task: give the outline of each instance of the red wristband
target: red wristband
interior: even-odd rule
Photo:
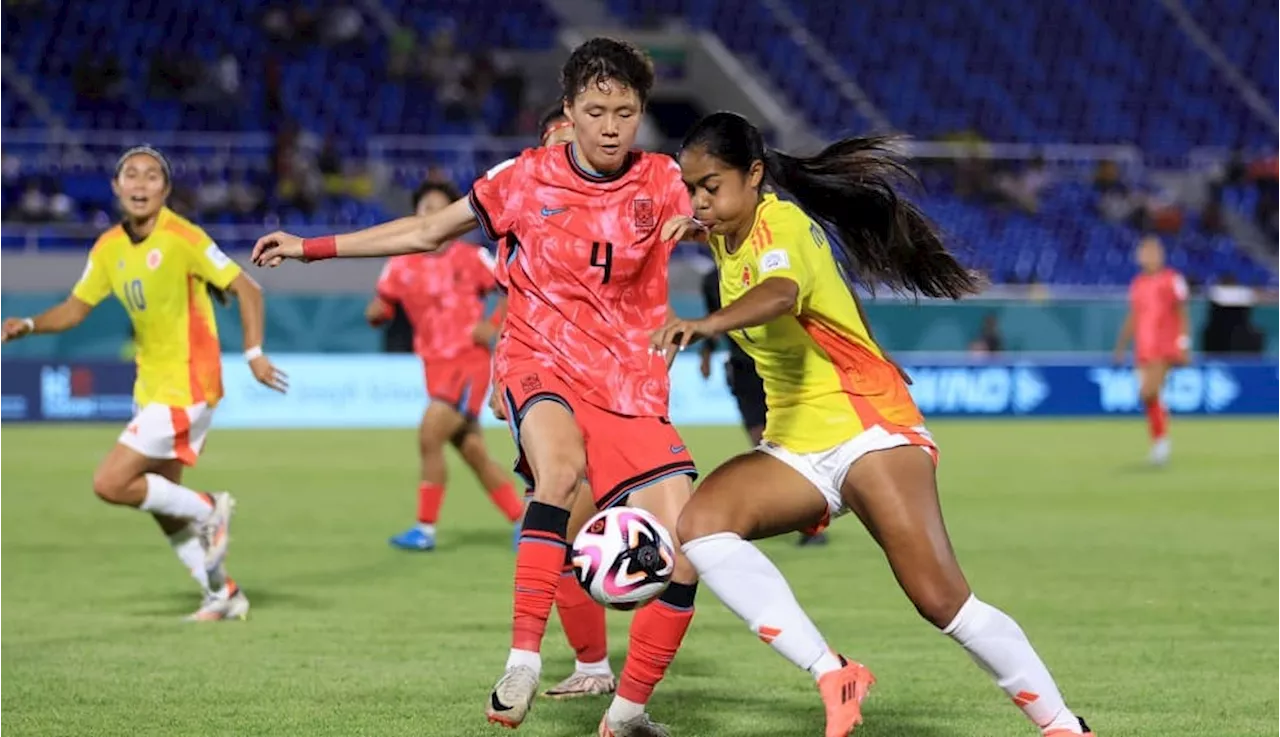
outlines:
[[[307,238],[302,241],[302,245],[303,257],[309,261],[326,260],[337,256],[336,236],[325,236],[317,238]]]

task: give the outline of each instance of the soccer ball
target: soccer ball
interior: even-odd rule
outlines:
[[[642,606],[659,596],[668,586],[676,562],[671,535],[652,514],[640,509],[624,507],[614,507],[598,513],[589,520],[573,541],[572,559],[578,581],[594,600],[612,609],[629,610]]]

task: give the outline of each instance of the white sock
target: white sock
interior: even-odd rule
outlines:
[[[1034,723],[1042,729],[1068,729],[1079,732],[1079,719],[1067,708],[1054,680],[1017,623],[1006,614],[971,595],[952,621],[943,631],[966,649],[975,662],[992,677]]]
[[[416,525],[418,530],[422,531],[426,535],[434,537],[435,533],[435,525],[432,523],[424,523],[420,522]]]
[[[617,724],[639,716],[645,712],[645,705],[634,702],[619,696],[615,695],[607,711],[607,719],[614,724]]]
[[[701,581],[708,587],[764,641],[799,668],[810,671],[816,678],[840,667],[839,659],[832,654],[823,637],[800,606],[782,574],[757,547],[733,533],[718,533],[689,541],[683,545],[683,551],[698,573]]]
[[[597,662],[587,663],[579,660],[575,660],[575,672],[596,676],[612,676],[613,674],[610,663],[607,657]]]
[[[541,658],[540,653],[532,651],[511,648],[506,665],[506,669],[510,669],[518,666],[527,666],[533,669],[540,674],[541,668]]]
[[[190,527],[185,527],[167,538],[178,558],[189,571],[192,576],[200,585],[203,592],[207,593],[211,590],[208,574],[205,568],[205,553],[198,537]]]
[[[203,521],[209,516],[213,509],[206,497],[186,487],[177,484],[157,474],[146,474],[147,489],[146,496],[138,509],[144,511],[199,522]]]

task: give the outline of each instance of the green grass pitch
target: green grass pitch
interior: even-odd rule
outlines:
[[[456,462],[436,553],[410,554],[390,550],[385,539],[412,520],[416,471],[412,432],[214,432],[202,463],[187,479],[196,488],[233,490],[240,500],[229,566],[254,602],[249,622],[190,626],[178,620],[198,604],[198,594],[149,518],[96,502],[89,489],[92,470],[115,437],[116,427],[9,427],[3,434],[3,732],[10,736],[97,735],[467,736],[500,734],[484,722],[482,707],[506,657],[513,559],[508,528]],[[1277,734],[1277,422],[1174,420],[1175,463],[1162,471],[1144,467],[1145,433],[1140,422],[936,422],[933,428],[944,449],[940,475],[949,526],[966,572],[979,595],[1009,611],[1026,629],[1072,703],[1104,737]],[[828,549],[796,549],[788,538],[764,544],[834,647],[868,664],[879,675],[857,737],[986,737],[1036,733],[956,645],[919,619],[896,587],[878,551],[853,518],[836,523]],[[650,707],[680,737],[821,735],[823,710],[811,680],[761,644],[705,589],[690,636]],[[519,733],[528,737],[594,734],[605,699],[540,703]],[[738,430],[691,428],[685,434],[704,471],[744,447]],[[545,646],[547,682],[567,674],[573,657],[554,621]],[[613,662],[621,669],[628,615],[609,615]],[[498,458],[510,457],[507,437],[491,435]]]

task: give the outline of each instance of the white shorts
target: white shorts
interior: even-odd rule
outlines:
[[[194,465],[204,444],[213,416],[213,409],[203,402],[186,407],[176,407],[162,404],[150,403],[138,410],[117,441],[150,459],[177,459],[187,466]]]
[[[815,486],[827,502],[829,518],[834,518],[848,512],[841,490],[850,467],[867,453],[908,445],[919,446],[937,460],[937,448],[930,433],[922,426],[896,432],[876,426],[835,447],[811,453],[797,453],[765,440],[755,449],[778,459],[801,474]]]

